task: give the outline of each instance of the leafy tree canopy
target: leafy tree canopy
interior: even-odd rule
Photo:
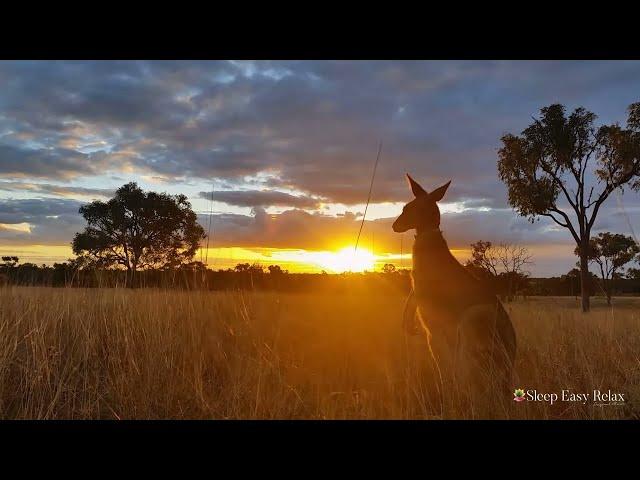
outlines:
[[[130,271],[152,268],[170,268],[191,261],[205,235],[204,230],[197,222],[197,218],[185,196],[143,191],[136,183],[132,182],[120,187],[116,192],[115,197],[106,202],[94,201],[80,208],[80,212],[88,224],[84,231],[75,235],[72,244],[74,253],[92,261],[96,266],[107,267],[119,265]]]
[[[501,138],[503,145],[498,154],[498,169],[500,177],[507,187],[509,204],[521,215],[533,222],[539,217],[548,217],[557,224],[569,230],[579,249],[582,292],[582,310],[589,311],[589,297],[587,285],[589,279],[588,262],[588,251],[591,232],[602,204],[617,189],[629,186],[636,191],[640,190],[640,102],[629,105],[626,129],[618,124],[595,126],[596,115],[582,108],[577,108],[568,117],[562,104],[555,104],[541,109],[539,117],[519,135],[507,134]]]
[[[604,232],[590,239],[588,254],[589,261],[598,264],[602,272],[603,278],[608,278],[612,276],[625,265],[634,260],[640,249],[632,237],[610,232]],[[579,256],[579,248],[576,247],[574,253]]]
[[[617,124],[594,127],[596,115],[582,108],[578,108],[567,117],[563,105],[556,104],[541,109],[541,117],[536,120],[518,136],[509,134],[502,137],[503,146],[499,151],[498,167],[500,176],[507,186],[510,204],[522,215],[532,220],[539,216],[547,216],[560,225],[570,230],[576,242],[580,243],[580,233],[589,231],[595,221],[600,206],[615,189],[628,184],[636,191],[640,189],[640,103],[633,103],[628,110],[627,129]],[[559,197],[570,206],[577,216],[573,220],[560,204]],[[589,161],[595,161],[593,173],[589,169]],[[594,180],[592,185],[589,181],[590,177]]]

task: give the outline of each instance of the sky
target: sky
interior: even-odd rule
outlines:
[[[506,189],[497,176],[497,155],[502,134],[522,132],[544,106],[561,102],[570,111],[581,105],[598,115],[598,123],[625,122],[627,105],[640,100],[640,61],[0,61],[0,255],[18,254],[22,260],[48,264],[71,257],[70,239],[85,226],[78,207],[94,199],[106,200],[122,184],[135,180],[144,189],[186,194],[206,231],[211,217],[210,251],[202,255],[213,268],[225,268],[240,262],[278,263],[294,271],[339,270],[340,259],[353,250],[365,205],[379,141],[384,144],[355,263],[374,261],[377,267],[388,262],[409,268],[413,233],[395,234],[390,225],[411,196],[404,177],[407,171],[429,191],[452,179],[442,206],[441,228],[455,256],[464,261],[474,240],[514,242],[527,246],[533,254],[532,276],[563,275],[576,264],[570,234],[547,219],[531,224],[508,206]],[[608,230],[629,234],[640,229],[640,194],[629,191],[610,199],[599,214],[594,233]]]

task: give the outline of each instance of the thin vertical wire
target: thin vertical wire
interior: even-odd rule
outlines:
[[[205,265],[208,265],[208,261],[209,245],[211,232],[212,218],[213,204],[214,184],[212,183],[211,197],[210,202],[210,207],[209,216],[208,229],[206,247],[205,261]]]
[[[380,157],[382,146],[382,141],[380,141],[376,158],[372,175],[367,201],[361,224],[358,233],[354,249],[354,258],[357,251],[359,241],[366,217],[367,212],[371,197],[372,190],[374,182],[376,172]]]
[[[617,187],[615,190],[618,207],[621,211],[626,221],[632,236],[637,245],[640,246],[640,242],[639,242],[629,216],[626,211],[623,204],[621,195]]]

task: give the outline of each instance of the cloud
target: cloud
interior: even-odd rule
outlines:
[[[320,200],[303,195],[297,196],[284,192],[272,190],[266,190],[262,191],[254,190],[245,190],[241,191],[237,190],[226,190],[224,191],[200,192],[199,196],[204,199],[217,201],[236,206],[243,207],[266,207],[270,206],[281,207],[290,207],[314,209],[319,207]]]
[[[301,248],[315,250],[336,249],[355,244],[362,217],[349,213],[339,216],[331,216],[294,209],[277,214],[269,214],[260,208],[255,208],[253,215],[213,215],[212,243],[220,247],[237,246],[248,247],[267,246],[277,248]],[[552,229],[547,222],[531,223],[513,216],[509,210],[487,211],[468,211],[442,214],[442,229],[450,247],[454,249],[467,249],[471,243],[481,239],[498,243],[503,241],[529,245],[564,244],[569,248],[572,243],[563,231]],[[384,218],[365,222],[362,233],[360,246],[371,249],[373,245],[377,252],[399,253],[401,235],[393,232],[391,226],[395,218]],[[414,231],[403,235],[406,252],[411,247]],[[209,217],[205,215],[199,221],[205,225]]]
[[[402,175],[407,170],[431,186],[454,178],[450,201],[460,201],[465,190],[504,207],[507,196],[496,175],[496,151],[502,133],[520,131],[541,106],[560,100],[571,107],[583,104],[600,114],[605,121],[622,119],[627,105],[637,99],[636,81],[640,68],[638,62],[410,62],[390,61],[174,62],[4,62],[0,64],[0,78],[5,86],[0,96],[0,145],[12,151],[0,156],[0,171],[10,175],[67,178],[107,171],[138,171],[163,177],[211,179],[221,177],[241,183],[244,177],[262,172],[273,172],[271,187],[292,189],[343,204],[363,203],[379,139],[384,145],[374,193],[375,201],[402,201],[406,196]],[[33,145],[28,149],[14,150],[28,138]]]
[[[5,227],[0,229],[0,244],[5,245],[61,245],[70,243],[75,233],[81,231],[85,225],[84,219],[77,213],[82,203],[74,200],[64,199],[0,199],[0,224]]]
[[[21,192],[21,196],[98,197],[110,194],[94,177],[161,181],[176,191],[196,183],[192,196],[202,196],[203,184],[226,185],[214,195],[229,205],[254,207],[255,217],[219,216],[221,238],[267,246],[299,247],[353,241],[354,218],[304,213],[303,209],[315,209],[318,201],[352,206],[365,203],[379,140],[384,142],[371,202],[403,202],[412,198],[403,177],[407,171],[430,190],[451,179],[452,183],[445,200],[472,208],[451,217],[447,233],[455,244],[492,236],[539,242],[568,242],[569,236],[544,222],[531,226],[508,209],[506,189],[496,175],[497,150],[503,133],[519,133],[542,107],[559,101],[571,109],[581,105],[597,113],[602,122],[624,121],[626,106],[639,99],[637,86],[640,62],[561,61],[503,62],[483,61],[247,61],[239,62],[215,61],[0,61],[0,170],[2,191]],[[2,230],[0,240],[11,234],[49,242],[57,235],[47,226],[50,219],[30,216],[31,233]],[[625,229],[624,221],[601,212],[602,226]],[[397,244],[381,220],[378,244]],[[263,211],[269,205],[291,209],[274,219]],[[636,194],[627,194],[624,199],[629,210],[640,205]],[[61,228],[68,218],[67,235],[79,223],[71,217],[59,216]],[[67,184],[72,179],[82,179],[83,188]]]
[[[89,161],[89,156],[76,151],[62,148],[53,150],[20,147],[0,144],[0,172],[6,176],[46,178],[68,178],[82,174],[89,174],[96,173],[97,164]]]
[[[114,195],[115,190],[110,189],[83,187],[79,187],[60,185],[11,181],[0,181],[0,191],[7,191],[22,192],[26,191],[50,195],[54,195],[62,197],[75,197],[79,196],[97,198],[106,198]]]

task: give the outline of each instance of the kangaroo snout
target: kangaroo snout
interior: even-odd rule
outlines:
[[[400,218],[397,218],[392,225],[392,228],[394,232],[399,233],[406,231],[406,228],[403,228],[400,224]]]

